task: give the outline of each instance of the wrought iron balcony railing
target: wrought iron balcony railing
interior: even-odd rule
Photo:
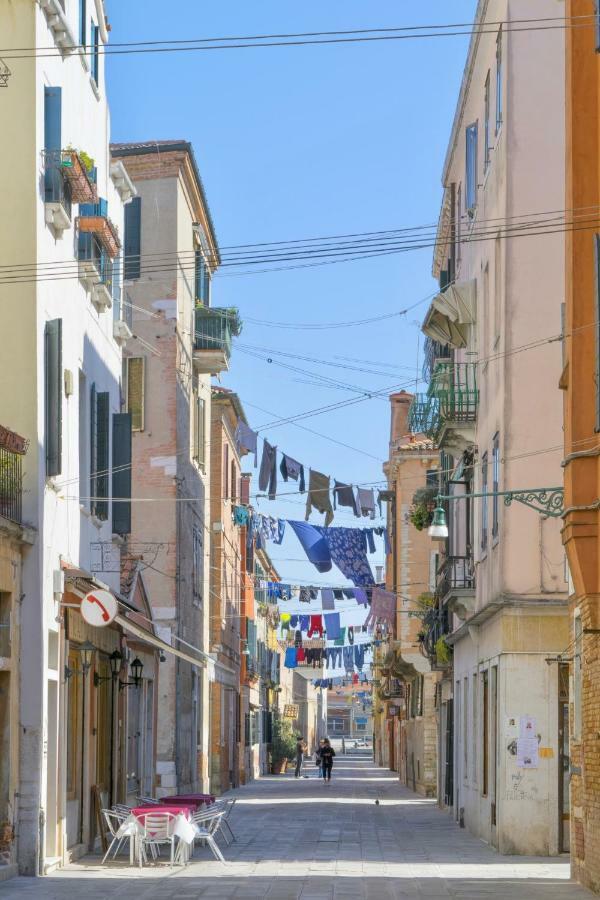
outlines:
[[[22,453],[7,449],[0,443],[0,516],[20,524],[22,520]]]
[[[210,308],[198,306],[195,311],[195,331],[194,350],[223,351],[228,360],[231,354],[232,340],[232,325],[231,310],[223,308]]]
[[[446,425],[462,425],[476,421],[479,397],[475,363],[455,363],[448,361],[439,361],[435,366],[427,394],[416,394],[409,411],[409,427],[413,433],[423,433],[437,441]]]
[[[467,591],[474,590],[475,586],[475,570],[472,557],[468,556],[448,556],[443,562],[438,571],[437,590],[438,595],[442,600],[452,593],[458,591],[462,592]]]

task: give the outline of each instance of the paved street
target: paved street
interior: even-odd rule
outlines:
[[[430,801],[422,800],[399,786],[394,776],[367,758],[338,756],[331,785],[317,781],[313,765],[306,768],[311,778],[271,777],[235,792],[238,798],[232,822],[238,841],[225,851],[227,865],[210,860],[206,850],[197,850],[195,860],[187,869],[170,871],[166,864],[139,872],[122,862],[103,868],[95,856],[43,879],[16,879],[0,885],[0,898],[57,900],[115,898],[179,898],[236,898],[280,900],[328,900],[332,898],[450,898],[498,900],[571,900],[593,896],[568,881],[568,858],[550,859],[502,857],[458,827]]]

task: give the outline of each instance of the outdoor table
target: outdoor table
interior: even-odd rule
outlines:
[[[204,805],[212,805],[215,801],[215,796],[209,794],[195,793],[190,793],[188,794],[183,794],[167,796],[160,799],[161,804],[169,805],[175,803],[191,804],[196,808]]]
[[[163,813],[170,813],[175,817],[182,816],[188,823],[191,818],[192,813],[196,807],[196,803],[182,803],[172,804],[155,805],[154,803],[132,808],[130,819],[124,824],[131,826],[136,820],[143,821],[149,815],[155,815]],[[130,864],[134,866],[134,840],[130,841]],[[187,860],[186,854],[178,854],[178,856],[183,862]],[[179,837],[178,830],[178,824],[176,820],[175,825],[175,832]]]

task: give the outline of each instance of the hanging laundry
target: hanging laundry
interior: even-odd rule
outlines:
[[[348,641],[350,645],[354,644],[354,627],[349,625],[348,630]]]
[[[373,584],[374,580],[366,554],[364,535],[361,529],[345,528],[326,528],[315,526],[316,530],[320,533],[326,543],[331,559],[347,578],[352,581],[355,585],[360,586]]]
[[[344,595],[343,590],[339,589],[334,589],[333,591],[334,597],[337,602],[339,602],[343,601],[344,597]]]
[[[313,507],[318,511],[325,514],[325,527],[329,526],[334,517],[330,494],[330,478],[327,476],[313,470],[310,470],[305,520],[308,521],[310,515]]]
[[[375,497],[373,489],[358,488],[357,497],[358,505],[361,511],[361,516],[368,516],[372,519],[375,519],[376,515],[376,508]]]
[[[314,634],[318,633],[322,638],[323,632],[323,619],[321,615],[311,615],[308,633],[307,632],[309,639]]]
[[[294,645],[297,647],[301,647],[302,645],[302,633],[299,629],[295,631],[294,641]]]
[[[306,660],[307,664],[312,664],[313,668],[319,667],[322,663],[323,657],[323,648],[311,648],[306,650]]]
[[[263,445],[263,451],[259,475],[259,490],[263,492],[267,491],[269,499],[273,501],[276,497],[277,485],[276,447],[271,445],[265,438]]]
[[[295,481],[299,481],[299,493],[305,493],[305,478],[303,465],[285,454],[283,454],[280,469],[284,481],[287,482],[290,477]]]
[[[334,640],[340,637],[340,613],[328,613],[324,615],[325,629],[328,640]]]
[[[390,543],[388,531],[386,527],[379,527],[374,529],[376,535],[383,537],[384,543],[384,550],[386,555],[390,555],[392,551],[391,550],[391,543]]]
[[[288,520],[300,542],[309,560],[317,569],[321,574],[330,571],[332,567],[331,556],[326,542],[321,534],[314,525],[299,521]]]
[[[354,589],[343,589],[343,594],[346,599],[354,599],[356,595],[357,591]]]
[[[325,588],[321,590],[322,610],[334,610],[335,608],[334,593],[333,589]]]
[[[354,647],[354,662],[357,669],[361,671],[364,665],[365,650],[364,646],[355,644]]]
[[[290,625],[291,615],[287,613],[282,613],[280,620],[280,628],[282,634],[290,630]]]
[[[299,626],[302,632],[308,632],[310,617],[307,615],[300,615],[299,620]]]
[[[334,480],[333,497],[334,495],[334,508],[341,507],[350,507],[353,511],[355,516],[360,517],[361,513],[358,503],[356,490],[352,485],[348,485]]]
[[[338,636],[334,641],[334,646],[345,646],[346,632],[346,626],[340,628],[340,632]]]
[[[284,666],[289,669],[297,667],[297,651],[295,647],[287,647],[285,655]]]
[[[310,589],[309,587],[300,587],[299,602],[309,603],[311,602]]]
[[[354,654],[353,647],[343,647],[343,661],[344,667],[347,673],[352,673],[354,670]]]
[[[298,615],[291,614],[290,624],[291,628],[295,629],[297,627],[299,619]]]
[[[243,506],[235,506],[233,510],[233,516],[234,524],[241,526],[245,526],[249,524],[250,518],[250,511],[247,507]]]
[[[243,449],[254,454],[254,467],[257,468],[257,433],[251,429],[249,427],[245,422],[238,420],[238,422],[235,433],[235,440],[239,449]]]
[[[395,594],[378,587],[373,587],[370,612],[364,624],[372,630],[375,625],[380,622],[384,622],[393,627],[396,613],[396,598]]]
[[[374,539],[374,528],[364,529],[364,534],[367,544],[368,552],[372,554],[376,552],[376,547]]]
[[[352,677],[352,681],[353,685],[355,685],[359,683],[359,675],[356,673],[354,673]],[[365,711],[364,709],[364,705],[363,707],[363,711]]]
[[[342,655],[343,651],[341,647],[331,647],[326,650],[327,663],[327,667],[334,669],[342,666]]]
[[[296,657],[298,665],[299,664],[305,662],[306,655],[306,651],[301,647],[299,647],[296,652]]]

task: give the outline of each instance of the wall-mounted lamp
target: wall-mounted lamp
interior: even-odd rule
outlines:
[[[116,681],[121,671],[123,661],[123,657],[119,650],[115,650],[110,654],[109,659],[111,674],[108,676],[100,676],[98,672],[94,672],[94,686],[97,687],[102,683],[109,680]]]
[[[74,675],[80,675],[85,678],[92,664],[94,654],[96,649],[92,643],[88,641],[84,641],[77,649],[80,654],[82,667],[81,671],[72,669],[67,665],[65,665],[64,674],[65,680],[67,680]]]
[[[137,656],[131,664],[131,675],[134,681],[119,681],[119,688],[121,689],[127,686],[133,686],[138,689],[141,683],[142,676],[143,664]]]

